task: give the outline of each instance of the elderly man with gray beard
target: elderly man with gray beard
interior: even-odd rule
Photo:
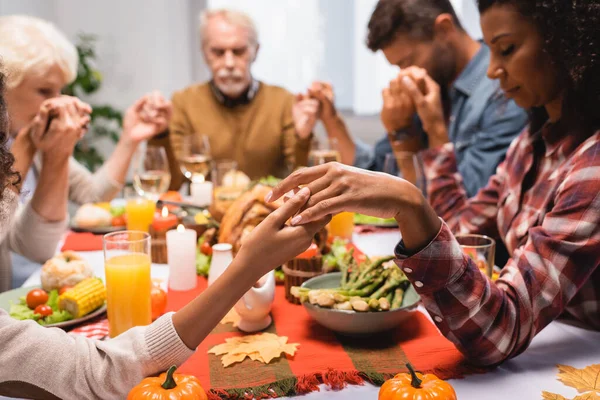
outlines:
[[[306,165],[314,121],[316,120],[319,106],[317,101],[296,101],[294,95],[280,87],[270,85],[254,79],[251,73],[251,67],[258,54],[259,46],[256,28],[252,20],[242,12],[222,9],[204,11],[200,17],[200,31],[203,55],[212,75],[211,81],[192,85],[175,93],[172,98],[173,112],[169,131],[155,139],[153,143],[165,145],[169,155],[172,177],[171,189],[178,189],[184,181],[178,161],[183,154],[185,138],[191,136],[197,138],[204,134],[207,138],[213,160],[233,160],[237,162],[239,169],[253,179],[269,175],[282,177],[298,166]]]

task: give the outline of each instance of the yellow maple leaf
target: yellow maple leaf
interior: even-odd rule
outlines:
[[[227,353],[236,348],[236,344],[232,343],[226,343],[219,345],[215,346],[209,350],[209,354],[210,353],[217,355],[222,355]]]
[[[565,385],[575,388],[579,393],[592,392],[596,391],[600,392],[600,364],[596,364],[588,366],[582,369],[578,369],[570,366],[557,364],[559,370],[558,379]]]
[[[280,357],[284,354],[294,355],[299,344],[287,343],[288,337],[280,337],[275,334],[269,333],[264,333],[255,335],[248,335],[240,337],[227,338],[224,343],[218,345],[211,348],[208,352],[222,357],[221,360],[224,368],[238,362],[242,362],[247,357],[254,361],[258,361],[267,364],[273,360]]]
[[[553,393],[547,392],[548,391],[543,391],[542,394],[542,398],[545,400],[567,400],[566,398],[561,395]]]
[[[259,352],[254,352],[249,354],[248,353],[248,357],[253,361],[259,361],[265,363],[265,361],[261,356]]]
[[[224,367],[226,367],[235,363],[243,361],[246,357],[246,356],[245,352],[244,354],[227,354],[222,357],[222,362]]]

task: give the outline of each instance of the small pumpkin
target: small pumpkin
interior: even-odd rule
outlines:
[[[142,382],[131,390],[128,395],[127,400],[145,400],[149,399],[156,400],[175,400],[179,399],[194,400],[208,400],[207,396],[199,381],[196,377],[178,374],[174,374],[176,370],[177,366],[171,366],[167,372],[162,374],[158,377],[152,377],[142,380]]]
[[[404,373],[398,374],[393,378],[385,382],[380,389],[378,399],[381,400],[395,400],[399,399],[408,400],[434,399],[439,400],[456,400],[457,396],[452,386],[447,382],[441,380],[432,374],[423,374],[415,372],[411,364],[405,364],[410,373]]]

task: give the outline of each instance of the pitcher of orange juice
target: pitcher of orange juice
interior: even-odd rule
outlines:
[[[103,241],[104,249],[107,298],[107,310],[109,325],[109,336],[113,338],[133,327],[151,324],[151,276],[150,235],[146,233],[137,231],[121,231],[105,235]]]

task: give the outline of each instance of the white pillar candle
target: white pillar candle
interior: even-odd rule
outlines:
[[[169,288],[178,291],[186,291],[194,289],[197,285],[196,266],[196,252],[197,236],[196,231],[189,229],[185,229],[183,225],[179,225],[176,230],[171,230],[166,233],[169,271]]]
[[[200,206],[209,206],[212,204],[213,192],[213,186],[212,182],[204,181],[206,182],[191,182],[191,195],[194,203]]]

